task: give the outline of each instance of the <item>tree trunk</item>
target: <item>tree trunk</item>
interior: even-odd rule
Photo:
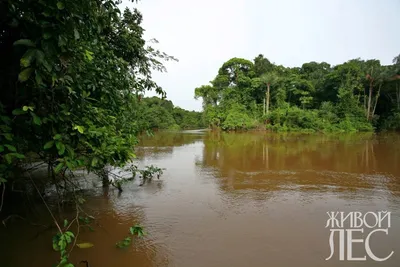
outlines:
[[[364,97],[363,95],[364,103],[364,110],[366,117],[367,115],[367,103],[365,89],[364,90]]]
[[[268,83],[267,86],[266,101],[266,112],[268,115],[269,110],[270,98],[270,83]]]
[[[372,99],[373,85],[373,81],[371,78],[369,89],[368,103],[367,110],[367,120],[370,120],[371,118],[371,111]]]
[[[382,84],[380,84],[379,87],[376,97],[374,106],[371,116],[372,119],[375,113],[376,108],[379,96],[380,96],[380,92],[381,90]]]
[[[398,82],[396,85],[396,95],[397,109],[400,110],[400,88]]]
[[[264,98],[263,103],[263,115],[267,114],[266,113],[266,98]]]

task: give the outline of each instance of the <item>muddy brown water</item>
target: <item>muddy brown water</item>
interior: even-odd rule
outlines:
[[[91,267],[156,266],[203,267],[259,266],[284,267],[302,266],[307,267],[327,266],[400,266],[400,134],[312,135],[250,133],[215,133],[196,131],[176,133],[157,133],[153,138],[143,138],[137,152],[140,165],[156,165],[166,169],[160,180],[155,180],[141,187],[138,180],[125,186],[121,195],[114,189],[103,191],[98,180],[92,177],[91,183],[97,188],[87,201],[85,208],[96,216],[95,231],[81,230],[77,242],[92,242],[94,247],[87,249],[74,248],[71,259],[75,266],[85,266],[79,261],[87,260]],[[28,225],[22,220],[16,220],[5,228],[0,226],[0,267],[50,266],[57,261],[57,253],[51,250],[51,237],[54,231],[45,231],[37,236],[42,227]],[[342,212],[390,212],[391,224],[387,235],[382,232],[372,235],[369,242],[371,251],[379,258],[384,258],[393,250],[393,255],[387,261],[377,262],[370,258],[365,250],[365,238],[371,230],[363,226],[364,232],[353,233],[354,237],[364,241],[352,245],[354,257],[366,257],[365,261],[339,261],[339,235],[334,238],[335,253],[330,260],[326,260],[331,254],[329,243],[330,229],[326,227],[329,211]],[[133,247],[122,250],[115,248],[115,243],[127,236],[129,225],[142,224],[148,233],[145,246]],[[387,228],[387,219],[381,228]]]

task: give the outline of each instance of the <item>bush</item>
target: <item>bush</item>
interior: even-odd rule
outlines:
[[[229,111],[228,115],[222,124],[221,128],[224,130],[237,130],[244,129],[244,130],[252,128],[256,125],[255,121],[251,119],[248,115],[240,110],[236,109],[232,109],[234,110]]]
[[[304,132],[308,133],[313,132],[350,132],[369,131],[373,131],[372,124],[365,119],[365,117],[355,116],[348,116],[344,118],[340,118],[335,112],[335,107],[331,102],[326,102],[321,105],[320,110],[306,110],[295,107],[282,108],[276,109],[269,113],[265,118],[269,123],[266,128],[273,131],[282,132],[290,131],[297,132]]]
[[[400,130],[400,112],[394,112],[393,114],[388,117],[382,122],[381,127],[382,130],[392,130],[390,131]]]
[[[169,125],[168,130],[174,131],[178,131],[182,129],[181,128],[178,124],[174,124],[170,126]]]

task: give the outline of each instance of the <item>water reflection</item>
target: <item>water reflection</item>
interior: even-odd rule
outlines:
[[[323,135],[296,135],[254,134],[210,133],[204,140],[203,158],[195,163],[201,168],[212,169],[219,180],[221,188],[225,190],[245,190],[249,189],[260,190],[296,190],[301,191],[316,190],[324,192],[335,192],[365,190],[384,190],[398,196],[400,189],[399,184],[400,170],[398,166],[400,152],[398,148],[400,140],[398,135],[381,137],[373,134],[329,136]]]
[[[166,249],[150,234],[146,239],[145,244],[137,247],[133,246],[123,250],[115,248],[116,243],[129,235],[129,227],[136,224],[147,225],[145,207],[137,204],[131,193],[118,195],[118,191],[108,188],[99,187],[96,193],[87,196],[87,201],[84,211],[93,216],[97,219],[92,223],[93,231],[86,227],[81,227],[77,243],[90,242],[94,244],[94,248],[88,249],[75,248],[70,259],[76,266],[85,266],[80,261],[87,260],[91,266],[127,266],[131,261],[136,266],[169,266],[169,256]],[[57,253],[52,250],[51,244],[52,236],[58,231],[53,228],[49,229],[27,224],[26,220],[14,220],[6,227],[0,227],[0,251],[7,251],[7,253],[2,253],[1,266],[51,266],[58,261]],[[44,225],[51,224],[51,219],[43,208],[40,212],[40,222]],[[146,190],[152,192],[152,186],[157,187],[157,183],[152,183]],[[72,229],[75,234],[78,229]],[[151,226],[147,228],[150,233]]]
[[[89,199],[86,207],[98,217],[98,229],[94,232],[84,232],[79,240],[96,243],[94,249],[75,251],[74,263],[86,258],[94,267],[125,266],[238,266],[278,266],[282,267],[303,266],[377,266],[377,262],[340,262],[336,259],[325,261],[329,254],[329,229],[325,229],[328,211],[376,211],[387,210],[392,212],[392,226],[389,237],[380,237],[374,241],[373,248],[380,256],[387,255],[387,251],[395,250],[393,257],[387,262],[380,262],[379,266],[396,267],[400,259],[400,168],[400,135],[392,134],[377,135],[373,134],[328,136],[324,135],[307,135],[252,133],[191,132],[187,133],[157,133],[154,138],[142,137],[141,146],[137,148],[138,164],[142,166],[153,164],[166,169],[163,176],[141,187],[138,181],[125,185],[122,194],[112,188],[102,191],[101,186]],[[1,239],[10,241],[0,243],[0,251],[5,251],[5,266],[50,266],[54,261],[50,245],[51,233],[47,233],[31,242],[26,243],[25,232],[36,233],[37,229],[23,228],[22,234],[17,232],[18,227],[0,231]],[[138,251],[133,249],[121,251],[114,248],[115,243],[127,235],[127,229],[135,223],[141,223],[150,234],[147,247]],[[353,251],[357,255],[363,255],[364,251],[359,247]],[[21,252],[26,257],[19,257]]]

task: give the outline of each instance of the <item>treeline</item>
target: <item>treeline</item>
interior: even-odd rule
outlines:
[[[195,99],[202,98],[205,122],[211,127],[221,128],[225,130],[233,130],[257,128],[279,131],[336,132],[349,132],[383,130],[400,130],[400,56],[394,57],[392,65],[382,66],[379,60],[369,60],[353,59],[339,65],[333,66],[325,62],[313,62],[305,63],[300,67],[289,68],[272,63],[260,53],[253,61],[240,58],[233,58],[224,63],[220,68],[216,76],[208,85],[204,85],[195,89]]]
[[[142,98],[139,103],[138,108],[137,114],[139,123],[141,123],[141,129],[166,129],[170,130],[193,129],[198,129],[206,127],[204,123],[203,117],[201,112],[189,111],[173,105],[172,101],[156,97],[150,97],[146,98]]]

